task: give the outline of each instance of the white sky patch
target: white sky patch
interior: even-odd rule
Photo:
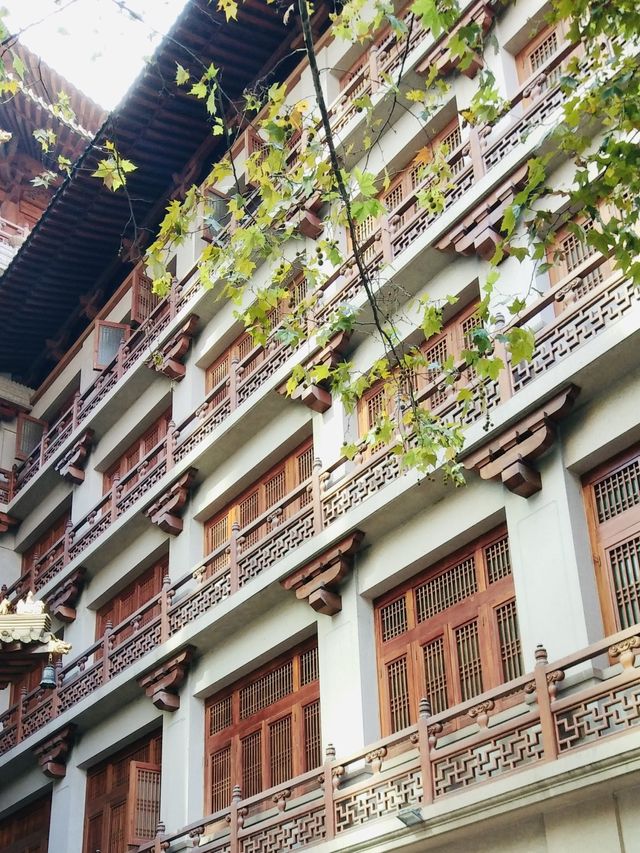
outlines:
[[[1,0],[0,4],[9,12],[4,22],[12,33],[26,29],[20,37],[22,42],[54,69],[104,108],[110,110],[117,105],[144,65],[145,57],[150,57],[188,0],[126,0],[124,5],[140,15],[144,21],[134,20],[112,0]]]

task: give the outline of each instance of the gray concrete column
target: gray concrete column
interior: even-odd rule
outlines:
[[[83,849],[85,803],[86,795],[86,772],[75,765],[72,750],[64,778],[53,783],[52,792],[51,811],[48,853],[82,853]]]
[[[163,721],[162,754],[161,819],[168,829],[176,829],[202,817],[204,798],[204,741],[205,729],[203,701],[192,696],[194,676],[190,675],[180,689],[180,708],[173,713],[165,712]]]
[[[332,617],[318,616],[318,635],[322,739],[324,749],[329,742],[335,745],[338,757],[355,750],[377,739],[380,731],[378,709],[373,610],[371,602],[362,598],[357,590],[357,574],[353,573],[341,590],[343,611]]]
[[[603,629],[580,481],[565,469],[561,444],[557,445],[539,464],[543,490],[527,499],[505,490],[505,506],[513,568],[513,573],[525,668],[530,670],[534,664],[534,649],[537,644],[544,644],[551,661],[586,646],[603,635]]]

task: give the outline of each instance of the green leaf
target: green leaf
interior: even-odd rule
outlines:
[[[190,77],[190,72],[186,69],[179,63],[176,63],[176,83],[179,85],[184,85],[189,81]]]

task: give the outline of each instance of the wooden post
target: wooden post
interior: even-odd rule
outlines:
[[[72,534],[73,524],[70,518],[65,527],[64,539],[63,546],[63,565],[65,565],[69,562],[70,558],[70,550],[72,542]]]
[[[45,428],[42,435],[40,443],[39,462],[38,468],[41,468],[44,464],[45,460],[45,456],[47,444],[47,429]]]
[[[238,404],[237,393],[237,389],[239,377],[239,360],[237,356],[233,356],[231,360],[229,379],[230,412],[236,409]]]
[[[540,716],[541,732],[544,760],[548,761],[555,760],[558,754],[555,726],[550,700],[547,677],[547,668],[548,660],[546,648],[538,644],[535,651],[535,683],[537,702]]]
[[[118,490],[120,479],[119,473],[116,473],[113,478],[112,482],[109,506],[110,518],[110,524],[113,524],[117,517],[117,508]]]
[[[230,591],[232,594],[238,591],[239,587],[238,552],[238,542],[240,526],[238,521],[234,520],[231,528],[230,551]]]
[[[169,618],[168,611],[170,604],[171,598],[169,594],[169,590],[171,585],[171,580],[169,575],[164,575],[160,597],[160,638],[162,643],[167,640],[169,636]]]
[[[371,84],[371,89],[372,93],[376,91],[379,86],[378,67],[377,47],[373,44],[369,51],[369,73]]]
[[[381,214],[379,218],[381,247],[383,259],[384,262],[390,262],[393,258],[393,252],[390,227],[390,221],[387,214]]]
[[[167,470],[171,469],[174,464],[175,442],[176,424],[172,419],[168,424],[166,436],[166,466]]]
[[[239,853],[239,848],[238,834],[244,820],[244,816],[246,813],[246,809],[242,809],[238,806],[241,800],[241,790],[239,785],[235,785],[233,789],[230,810],[230,853]]]
[[[511,371],[511,365],[508,353],[504,342],[497,340],[494,343],[494,355],[502,360],[505,366],[500,372],[498,379],[498,388],[501,402],[505,402],[506,400],[510,399],[513,394]]]
[[[26,699],[27,691],[26,686],[23,686],[20,692],[20,696],[17,707],[16,734],[16,742],[18,743],[23,740],[23,726],[24,704]]]
[[[164,844],[164,840],[165,826],[164,822],[160,820],[157,825],[156,830],[154,841],[154,848],[153,846],[154,853],[164,853],[168,848],[168,844]]]
[[[169,293],[169,314],[170,318],[176,317],[177,311],[177,289],[178,281],[177,277],[172,277],[171,287]]]
[[[335,837],[335,820],[334,797],[334,779],[339,781],[339,776],[334,776],[333,771],[336,756],[335,747],[330,743],[326,749],[326,755],[324,765],[324,776],[323,789],[325,808],[325,839],[331,839]]]
[[[480,137],[480,133],[479,128],[471,126],[469,140],[469,151],[472,162],[474,179],[476,181],[485,175],[485,168]]]
[[[319,534],[322,530],[323,525],[322,508],[321,476],[322,462],[318,457],[315,457],[313,466],[311,486],[312,490],[313,514],[313,526],[315,534]]]
[[[111,620],[107,620],[103,637],[103,652],[102,656],[103,672],[102,670],[103,683],[107,682],[109,678],[109,671],[110,667],[109,665],[110,639],[113,626]]]
[[[79,391],[77,391],[74,396],[73,400],[72,409],[72,428],[75,429],[78,425],[79,421],[79,417],[80,403],[81,396]]]
[[[431,748],[429,732],[429,720],[431,716],[431,707],[428,698],[422,698],[419,702],[418,727],[418,745],[422,777],[423,797],[423,805],[427,805],[433,803],[433,785],[430,754]]]
[[[116,375],[119,380],[123,374],[124,351],[125,343],[124,338],[120,344],[117,351],[116,360]]]

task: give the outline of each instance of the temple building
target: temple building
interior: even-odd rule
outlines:
[[[28,89],[0,109],[0,127],[13,132],[0,165],[0,225],[6,250],[0,288],[0,599],[46,603],[46,630],[72,650],[54,657],[54,685],[43,683],[42,663],[21,669],[0,692],[0,849],[6,853],[113,853],[194,849],[219,853],[287,853],[292,850],[514,853],[630,853],[640,849],[640,668],[640,294],[609,259],[578,242],[570,229],[558,227],[544,273],[509,256],[500,265],[501,277],[527,304],[510,322],[536,330],[534,359],[508,365],[471,407],[461,405],[457,390],[476,379],[463,373],[454,385],[430,375],[417,388],[424,406],[466,425],[463,488],[403,466],[386,445],[358,444],[388,404],[383,385],[369,388],[353,413],[320,382],[289,398],[283,391],[295,365],[349,360],[366,371],[383,349],[365,326],[325,343],[312,338],[293,350],[274,335],[262,347],[248,334],[233,304],[200,286],[195,266],[212,229],[194,228],[168,260],[173,282],[165,298],[153,293],[143,254],[170,201],[202,181],[225,152],[224,135],[212,135],[203,103],[175,84],[176,63],[220,66],[230,98],[269,73],[286,84],[290,103],[314,95],[295,14],[285,23],[276,4],[246,0],[230,27],[206,0],[191,0],[120,105],[105,123],[99,109],[75,93],[75,122],[56,120],[74,168],[37,200],[30,180],[42,165],[31,135],[49,109],[41,93]],[[364,96],[385,116],[380,80],[395,73],[419,86],[434,62],[448,77],[451,91],[425,124],[417,104],[391,110],[382,139],[360,161],[375,175],[391,175],[381,197],[388,212],[359,225],[367,263],[380,269],[383,289],[399,279],[406,298],[404,333],[435,364],[459,356],[478,322],[475,314],[505,208],[521,188],[527,163],[561,117],[561,69],[584,49],[547,21],[544,2],[464,0],[457,23],[435,40],[418,26],[400,49],[393,31],[382,29],[372,45],[337,38],[323,4],[312,15],[324,96],[349,169],[359,165]],[[453,178],[440,212],[418,204],[424,144],[445,143]],[[470,127],[462,118],[479,68],[491,70],[510,109],[493,125]],[[351,257],[328,279],[313,310],[319,321],[343,302],[368,311],[357,267]],[[115,137],[122,156],[136,164],[125,194],[92,177],[106,142]],[[472,68],[459,69],[451,35],[472,21],[491,34],[491,45]],[[413,307],[416,297],[451,295],[442,332],[425,340]],[[312,252],[328,213],[316,199],[300,208],[298,244]],[[239,173],[261,138],[247,125],[233,150]],[[557,154],[554,176],[563,181],[568,165]],[[301,278],[290,291],[303,299],[308,284]],[[335,238],[349,254],[346,230]],[[224,200],[228,184],[212,188]]]

